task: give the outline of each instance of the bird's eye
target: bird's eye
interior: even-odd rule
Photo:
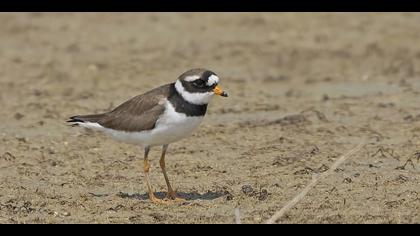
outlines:
[[[205,82],[201,79],[196,80],[194,81],[194,85],[198,87],[204,87],[205,86]]]

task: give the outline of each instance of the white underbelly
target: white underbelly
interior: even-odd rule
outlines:
[[[151,141],[150,145],[159,145],[168,144],[182,139],[187,137],[192,134],[192,133],[199,125],[204,117],[185,117],[185,118],[176,122],[172,122],[164,123],[166,122],[158,123],[153,131],[150,131],[151,137]]]
[[[187,137],[191,134],[194,129],[198,127],[201,122],[202,118],[196,117],[187,117],[183,122],[171,123],[167,123],[158,125],[152,130],[138,132],[134,132],[118,131],[106,128],[104,128],[104,132],[108,134],[117,140],[126,143],[144,146],[151,146],[162,145],[172,143]]]

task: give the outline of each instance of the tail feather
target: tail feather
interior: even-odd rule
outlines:
[[[94,114],[92,115],[79,115],[70,117],[69,120],[66,121],[69,123],[74,123],[71,125],[76,125],[79,123],[83,123],[87,122],[96,123],[103,118],[105,114]]]

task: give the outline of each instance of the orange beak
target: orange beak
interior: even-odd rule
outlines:
[[[228,97],[228,94],[224,91],[223,90],[221,87],[217,86],[213,89],[213,92],[217,95],[225,97]]]

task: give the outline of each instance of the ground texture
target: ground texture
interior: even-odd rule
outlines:
[[[327,170],[336,159],[365,140],[364,147],[318,185],[279,221],[285,223],[420,223],[420,43],[420,14],[283,13],[261,14],[230,13],[100,14],[81,13],[39,14],[1,13],[0,23],[0,223],[235,223],[235,208],[239,208],[242,223],[262,223],[304,188],[315,175]],[[138,147],[115,142],[103,135],[68,126],[65,122],[70,115],[107,111],[124,101],[159,85],[174,81],[179,74],[193,67],[207,67],[222,77],[221,86],[231,94],[229,98],[214,97],[203,125],[191,137],[170,146],[167,157],[167,169],[174,186],[181,196],[188,198],[188,204],[164,206],[151,204],[147,199],[142,170],[142,150]],[[152,181],[160,196],[166,191],[164,179],[158,166],[159,147],[151,150],[152,164]]]

